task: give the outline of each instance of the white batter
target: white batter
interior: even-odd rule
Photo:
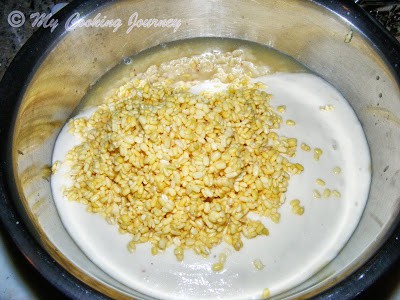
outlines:
[[[130,239],[129,235],[119,235],[117,226],[111,226],[98,215],[87,213],[83,204],[69,201],[62,195],[62,187],[70,184],[67,167],[63,165],[51,179],[54,199],[65,227],[82,250],[89,258],[106,272],[124,284],[145,294],[164,299],[222,299],[259,299],[264,288],[269,288],[272,296],[291,288],[304,281],[335,257],[350,237],[358,223],[367,200],[370,182],[370,159],[368,146],[361,126],[351,107],[338,91],[318,77],[310,74],[288,74],[282,73],[257,78],[268,86],[267,91],[273,95],[271,106],[286,105],[287,109],[282,118],[296,120],[297,126],[289,127],[283,122],[278,134],[298,138],[298,145],[304,142],[314,148],[319,146],[324,152],[319,161],[314,161],[312,152],[305,152],[300,149],[292,160],[301,163],[306,169],[301,175],[291,176],[285,204],[280,208],[281,218],[279,225],[268,219],[262,220],[271,233],[268,237],[262,236],[249,240],[243,237],[244,247],[238,253],[224,243],[212,250],[211,255],[207,258],[195,255],[193,251],[186,250],[183,262],[177,262],[172,248],[156,256],[151,255],[149,243],[138,245],[135,253],[129,253],[126,247]],[[66,125],[57,139],[53,155],[53,161],[64,161],[66,153],[74,146],[80,143],[79,139],[70,134]],[[313,190],[318,188],[322,192],[324,188],[335,189],[341,192],[341,198],[313,199]],[[218,261],[218,255],[223,252],[229,255],[223,271],[217,274],[211,270],[212,264]],[[299,198],[306,210],[303,216],[292,214],[289,200]],[[254,259],[259,259],[266,267],[258,271],[253,265]],[[320,106],[334,105],[335,111],[321,111]],[[326,187],[319,187],[315,181],[318,177],[326,181]],[[197,91],[213,86],[209,82],[192,90]],[[341,174],[335,175],[332,170],[336,165],[342,169]]]

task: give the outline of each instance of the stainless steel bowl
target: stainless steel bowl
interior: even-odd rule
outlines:
[[[30,262],[53,284],[70,297],[101,299],[107,296],[114,298],[150,298],[119,283],[93,264],[75,244],[61,223],[51,195],[48,168],[54,143],[60,129],[91,85],[124,58],[161,43],[195,37],[227,37],[253,41],[270,46],[293,57],[334,85],[351,104],[363,126],[370,148],[372,159],[372,182],[368,202],[359,225],[346,246],[333,261],[307,281],[276,298],[330,297],[341,299],[354,297],[384,272],[399,256],[400,170],[400,48],[398,43],[351,1],[309,1],[299,0],[281,1],[227,0],[113,1],[75,1],[55,16],[60,24],[52,33],[48,28],[39,30],[22,49],[11,64],[0,86],[1,103],[0,138],[5,143],[1,155],[0,215],[2,222]],[[110,19],[121,19],[124,23],[119,30],[100,28],[77,28],[71,31],[65,29],[65,23],[76,11],[84,18],[93,18],[98,12]],[[182,23],[177,31],[170,28],[136,28],[126,34],[127,20],[134,11],[144,18],[178,18]]]

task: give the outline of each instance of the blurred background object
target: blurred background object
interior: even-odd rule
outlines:
[[[400,1],[382,1],[360,0],[355,2],[358,4],[371,14],[370,15],[376,19],[390,32],[400,41]]]

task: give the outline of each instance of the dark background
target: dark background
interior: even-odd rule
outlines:
[[[27,17],[27,21],[21,28],[13,28],[7,22],[7,18],[9,13],[14,10],[19,10],[28,16],[34,12],[42,12],[49,13],[51,8],[58,3],[71,1],[53,1],[49,0],[41,1],[34,0],[10,1],[4,1],[0,0],[0,77],[1,79],[8,65],[16,53],[35,30],[31,25]],[[17,273],[3,278],[1,274],[2,267],[0,263],[0,300],[7,300],[16,299],[12,289],[11,281],[17,280],[30,291],[36,299],[66,299],[63,295],[49,284],[27,261],[13,243],[11,239],[5,231],[0,227],[0,248],[3,246],[6,255],[6,259],[11,259]],[[396,1],[366,1],[360,0],[356,2],[369,12],[373,17],[377,19],[400,41],[400,0]],[[360,295],[357,299],[392,299],[400,300],[400,261],[398,261],[390,270],[369,289]]]

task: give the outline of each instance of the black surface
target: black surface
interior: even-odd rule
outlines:
[[[11,200],[9,186],[6,182],[10,175],[7,171],[7,150],[5,142],[14,106],[24,88],[23,84],[29,77],[29,73],[25,70],[33,70],[36,62],[43,54],[43,49],[47,49],[53,39],[62,32],[55,31],[50,35],[48,31],[39,29],[39,33],[24,47],[13,62],[0,85],[0,141],[2,141],[0,161],[0,218],[6,230],[12,233],[12,239],[29,259],[36,270],[28,263],[21,259],[21,255],[14,246],[7,243],[10,251],[15,255],[18,267],[29,282],[34,277],[34,284],[44,290],[42,294],[38,294],[39,299],[62,299],[61,293],[51,287],[36,271],[37,270],[46,277],[49,282],[70,297],[78,299],[106,299],[85,285],[61,268],[40,246],[29,234]],[[342,299],[356,297],[360,299],[385,299],[385,296],[390,295],[390,288],[399,281],[400,263],[392,264],[394,260],[398,260],[400,256],[400,230],[398,226],[389,241],[382,250],[362,268],[347,280],[333,289],[329,290],[319,297],[325,299]],[[318,1],[323,5],[349,19],[371,38],[372,42],[383,52],[399,74],[400,66],[400,52],[399,47],[390,36],[377,25],[371,25],[368,15],[347,1]],[[20,46],[32,32],[33,28],[10,29],[4,22],[7,18],[7,14],[14,8],[24,11],[47,11],[51,1],[28,1],[12,2],[0,2],[0,11],[2,15],[0,32],[1,70],[3,70]],[[58,18],[62,19],[63,15],[68,17],[77,6],[83,11],[90,10],[90,6],[84,4],[85,1],[76,1],[61,12]],[[48,8],[41,7],[41,3]],[[381,275],[388,271],[385,276]],[[351,14],[347,15],[348,10]]]
[[[35,268],[42,275],[55,287],[68,297],[75,299],[109,299],[86,285],[70,274],[49,256],[29,232],[11,199],[18,199],[12,177],[12,172],[9,161],[10,157],[10,133],[12,128],[14,112],[27,83],[36,65],[45,56],[51,45],[63,32],[63,26],[59,26],[52,32],[40,27],[33,36],[22,47],[16,55],[5,73],[0,84],[0,140],[2,144],[0,151],[0,222],[22,253]],[[68,5],[68,8],[56,15],[60,20],[68,18],[77,9],[83,15],[92,8],[83,1],[77,1]],[[48,297],[46,292],[44,298]]]

